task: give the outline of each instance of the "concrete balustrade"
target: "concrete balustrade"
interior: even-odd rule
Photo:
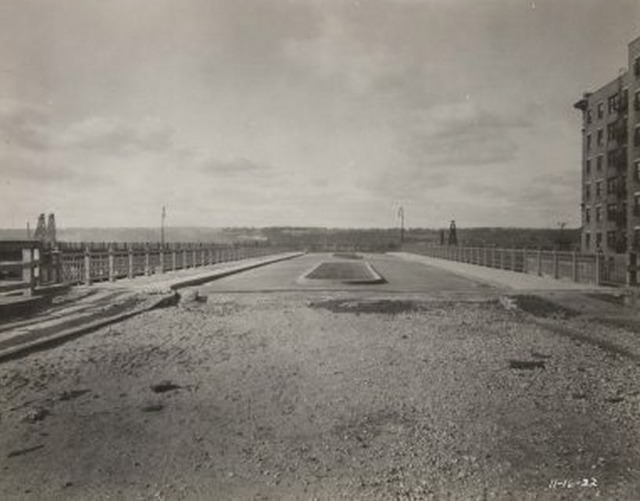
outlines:
[[[590,254],[575,252],[564,252],[553,250],[508,249],[492,246],[476,247],[431,245],[427,244],[406,244],[403,250],[442,259],[457,261],[488,267],[582,283],[592,283],[598,285],[617,285],[633,287],[638,285],[637,275],[639,269],[637,256],[635,252],[624,254],[606,256],[601,253]]]
[[[90,285],[95,282],[104,281],[115,281],[123,277],[133,278],[137,276],[153,274],[211,265],[222,262],[258,257],[282,252],[286,249],[273,247],[260,243],[240,245],[202,244],[179,243],[162,246],[158,244],[118,243],[61,243],[56,247],[29,240],[30,241],[8,241],[0,242],[0,293],[3,289],[32,291],[36,286],[66,283]]]

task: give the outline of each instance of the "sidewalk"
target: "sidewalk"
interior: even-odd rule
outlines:
[[[66,294],[53,299],[52,306],[38,313],[4,323],[0,317],[0,361],[16,358],[37,350],[54,346],[107,325],[112,324],[177,299],[176,291],[181,288],[192,286],[243,271],[299,256],[302,253],[285,253],[275,255],[242,260],[130,279],[124,279],[113,282],[102,282],[89,286],[75,286]]]
[[[621,290],[611,287],[597,286],[593,284],[572,282],[567,280],[558,280],[548,277],[541,277],[533,275],[454,261],[436,258],[405,252],[390,252],[389,254],[403,259],[421,263],[439,268],[461,276],[489,283],[496,286],[519,291],[609,291]]]

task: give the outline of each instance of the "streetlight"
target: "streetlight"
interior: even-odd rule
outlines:
[[[160,226],[161,234],[161,244],[162,248],[164,248],[165,242],[165,226],[166,212],[166,208],[163,204],[162,208],[161,217],[161,228]]]

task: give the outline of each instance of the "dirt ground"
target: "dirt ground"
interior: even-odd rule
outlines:
[[[0,490],[3,499],[586,499],[640,499],[640,366],[632,356],[555,331],[539,322],[545,311],[536,301],[449,300],[421,295],[357,297],[351,293],[218,294],[206,301],[201,298],[146,313],[61,346],[0,365]],[[543,320],[558,327],[638,345],[633,327],[585,322],[580,315],[557,315]]]

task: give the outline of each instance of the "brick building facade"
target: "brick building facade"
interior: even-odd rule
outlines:
[[[612,81],[595,91],[587,93],[573,106],[582,111],[582,224],[581,247],[583,252],[592,252],[602,250],[605,254],[623,253],[629,250],[640,250],[640,36],[628,45],[628,70],[622,72]]]

